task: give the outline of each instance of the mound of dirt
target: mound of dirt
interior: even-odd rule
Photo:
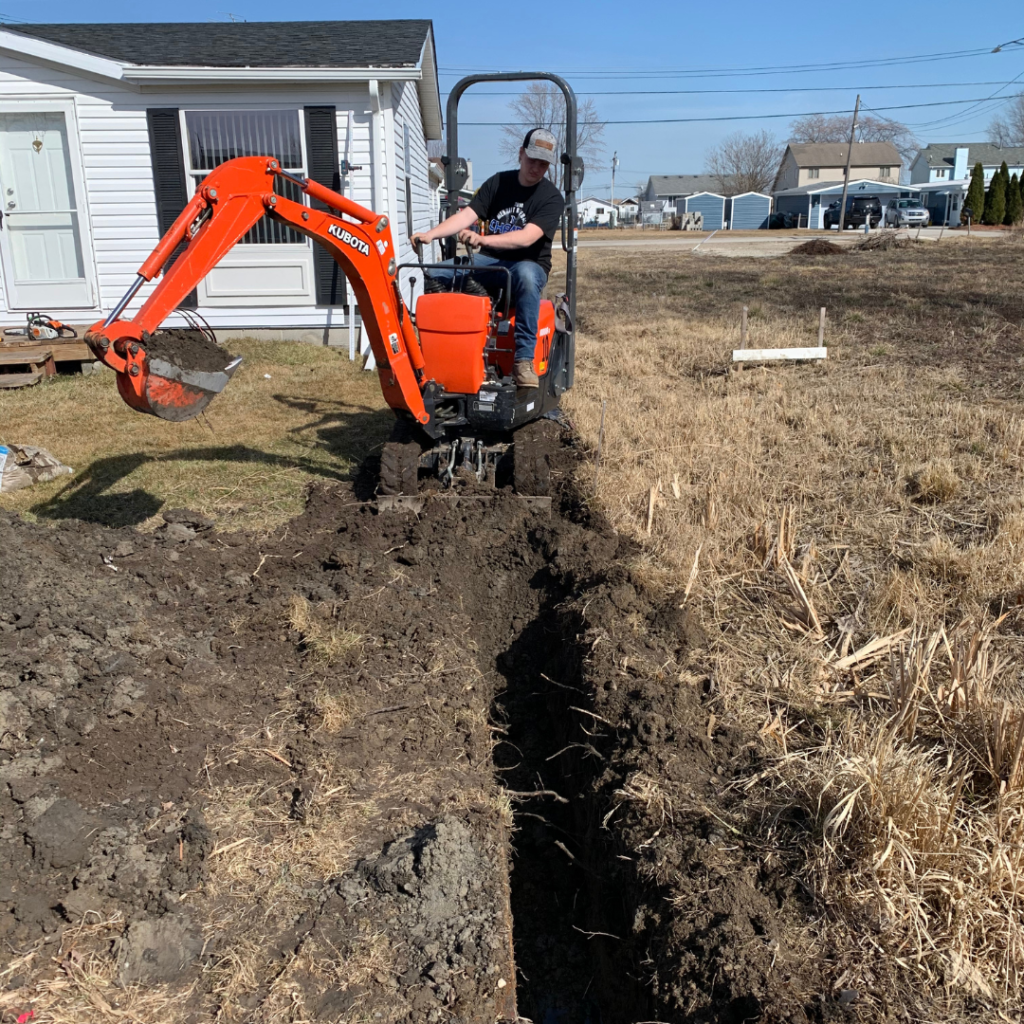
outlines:
[[[142,346],[150,357],[158,358],[182,369],[203,372],[215,372],[223,370],[232,359],[230,353],[200,331],[175,329],[158,331],[143,338]]]
[[[702,633],[675,604],[652,600],[628,566],[635,552],[580,501],[566,481],[574,450],[549,437],[555,509],[530,510],[502,491],[493,504],[435,498],[418,513],[379,514],[347,487],[314,489],[304,514],[271,537],[217,534],[203,518],[177,508],[153,535],[65,521],[55,528],[0,514],[6,600],[0,610],[0,934],[7,962],[21,962],[0,998],[0,1010],[30,1005],[44,1015],[59,997],[64,1018],[93,1021],[99,997],[137,1017],[186,1019],[486,1021],[515,1018],[585,1022],[821,1019],[829,1000],[808,944],[806,896],[744,836],[740,794],[730,782],[749,769],[754,742],[703,708]],[[90,962],[88,987],[65,981]],[[140,981],[130,1006],[120,985]]]
[[[838,255],[845,254],[846,250],[841,246],[822,238],[814,238],[790,250],[789,255],[803,256]]]
[[[915,240],[906,235],[899,235],[888,232],[868,236],[853,247],[855,251],[861,252],[868,251],[881,251],[902,250],[912,248],[918,244]]]

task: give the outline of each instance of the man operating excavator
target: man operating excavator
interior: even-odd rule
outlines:
[[[411,244],[426,243],[457,234],[460,241],[481,250],[474,263],[480,267],[505,267],[511,272],[511,297],[515,312],[515,336],[514,377],[517,387],[538,387],[539,381],[533,367],[541,295],[551,269],[551,247],[564,205],[564,197],[546,175],[556,158],[556,138],[544,128],[534,128],[527,133],[519,153],[519,169],[497,173],[485,181],[468,205],[431,230],[413,234]],[[457,271],[432,268],[428,273],[434,280],[451,282]],[[472,229],[478,220],[484,221],[486,234],[482,235]]]

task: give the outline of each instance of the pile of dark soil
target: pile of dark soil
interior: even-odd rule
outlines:
[[[824,1019],[831,1004],[810,951],[805,898],[744,834],[741,808],[729,780],[750,770],[753,742],[706,712],[701,633],[675,605],[654,602],[628,568],[633,549],[601,521],[590,518],[566,481],[572,448],[552,448],[552,476],[560,495],[552,512],[529,511],[505,492],[492,504],[429,501],[421,513],[379,514],[346,487],[315,490],[303,515],[269,538],[219,534],[200,516],[176,509],[158,533],[146,535],[67,521],[53,529],[0,515],[6,596],[0,610],[0,935],[12,973],[0,1007],[49,1009],[58,990],[65,1019],[100,1020],[96,1006],[124,1005],[121,986],[139,982],[135,997],[180,1001],[175,1020],[488,1021],[524,1016],[563,1024]],[[74,981],[85,957],[94,958],[88,987]],[[134,1017],[158,1017],[157,1005],[134,1004]]]
[[[158,358],[182,369],[203,372],[216,372],[224,369],[231,360],[232,355],[201,331],[175,329],[158,331],[143,338],[142,346],[150,357]]]
[[[802,256],[838,255],[845,254],[846,250],[841,246],[822,238],[814,238],[790,250],[789,255]]]

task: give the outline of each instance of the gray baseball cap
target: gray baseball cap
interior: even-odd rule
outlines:
[[[556,159],[557,140],[551,132],[542,128],[533,128],[526,134],[523,145],[527,156],[531,158],[543,160],[549,163],[554,163]]]

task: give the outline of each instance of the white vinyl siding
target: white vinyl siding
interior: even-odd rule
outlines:
[[[149,107],[173,107],[183,110],[255,110],[290,107],[299,111],[306,105],[334,105],[337,109],[338,158],[361,168],[341,177],[344,195],[372,209],[374,164],[369,93],[365,84],[195,87],[153,89],[140,92],[0,54],[0,111],[17,111],[19,98],[36,102],[49,98],[74,101],[86,187],[82,215],[89,220],[94,245],[82,257],[94,264],[101,302],[92,313],[48,308],[49,313],[74,323],[90,322],[116,304],[159,239],[146,113]],[[408,252],[404,217],[389,209],[390,185],[404,166],[400,124],[409,123],[412,142],[414,222],[417,229],[429,227],[428,174],[416,82],[394,86],[397,115],[392,128],[399,136],[380,151],[391,150],[395,159],[382,180],[386,211],[391,217],[396,246]],[[250,329],[324,327],[325,311],[309,304],[275,305],[257,308],[241,303],[237,306],[201,307],[212,326]],[[130,307],[128,316],[145,300],[153,286],[145,286]],[[334,327],[343,324],[337,309],[331,319]],[[0,286],[0,313],[8,313]],[[381,93],[386,95],[389,85],[381,81]]]
[[[405,181],[405,167],[409,168],[412,215],[411,221],[414,231],[426,231],[432,227],[432,209],[427,148],[422,123],[416,83],[392,83],[392,102],[395,112],[394,134],[396,151],[396,165],[400,187],[396,188],[397,210],[392,225],[399,262],[410,261],[415,257],[408,240]],[[409,152],[406,151],[406,136],[409,141]]]

